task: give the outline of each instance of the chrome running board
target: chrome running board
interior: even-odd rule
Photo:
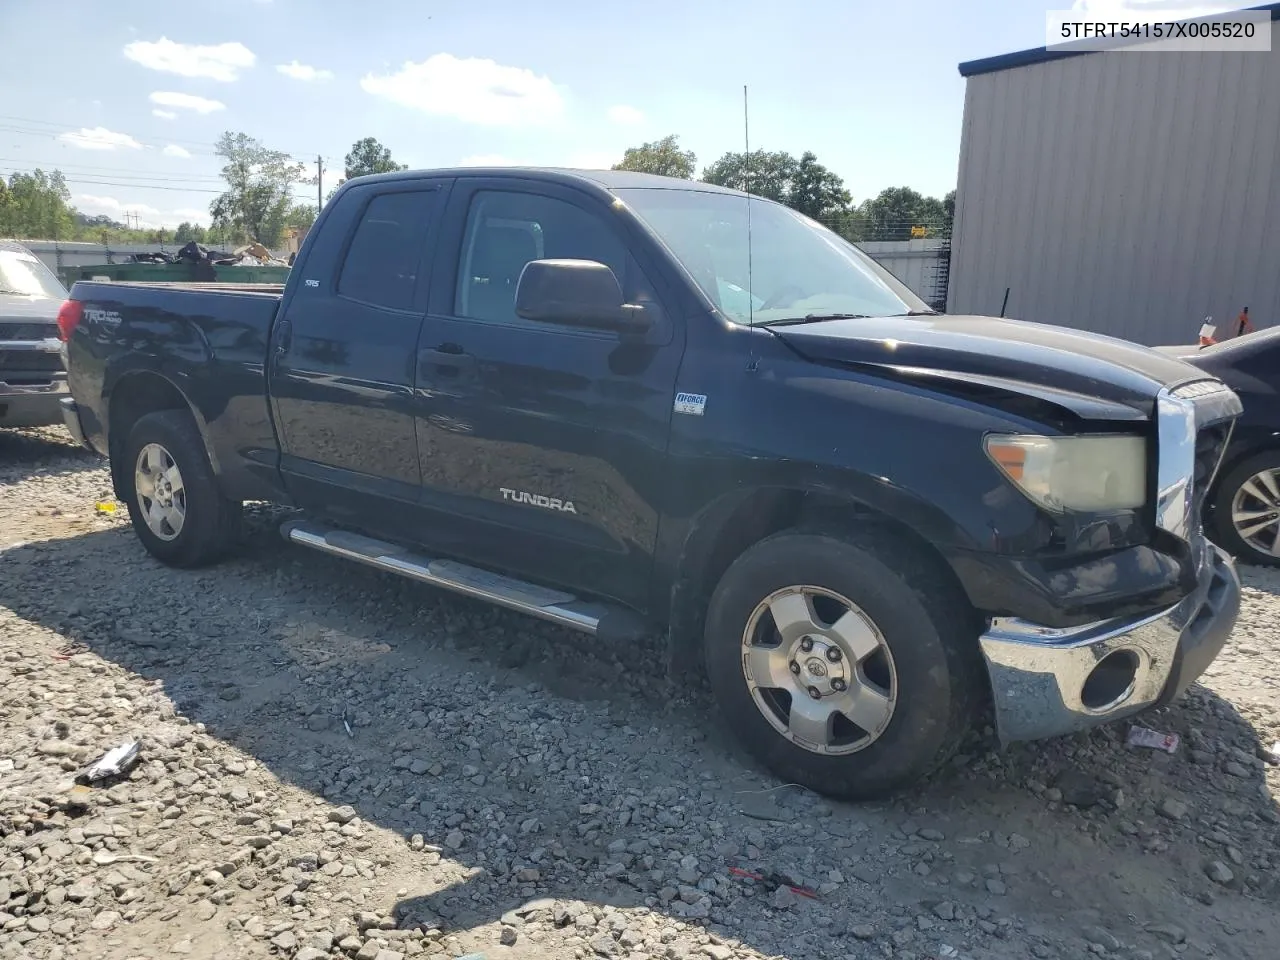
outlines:
[[[315,520],[294,520],[282,525],[281,532],[285,539],[314,549],[461,594],[483,600],[591,635],[613,640],[637,640],[654,629],[638,615],[620,606],[594,601],[584,601],[569,593],[529,583],[448,559],[431,559],[394,544],[332,527]]]

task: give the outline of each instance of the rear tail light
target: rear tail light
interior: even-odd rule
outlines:
[[[61,341],[65,343],[69,342],[74,331],[83,318],[83,307],[80,301],[68,299],[60,308],[57,318],[58,336]]]

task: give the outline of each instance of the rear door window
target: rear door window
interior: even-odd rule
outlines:
[[[407,310],[412,308],[419,270],[424,269],[424,248],[433,205],[438,194],[435,190],[388,192],[374,197],[365,208],[348,249],[339,278],[337,289],[338,295],[367,304],[393,309]]]

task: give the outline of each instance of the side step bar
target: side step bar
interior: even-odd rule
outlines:
[[[654,627],[637,614],[623,607],[601,602],[580,600],[572,594],[528,583],[451,560],[426,558],[398,545],[331,527],[315,520],[293,520],[281,525],[281,533],[285,539],[314,549],[462,594],[480,599],[608,640],[635,641],[652,632]]]

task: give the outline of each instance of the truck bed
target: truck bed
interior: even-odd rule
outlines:
[[[278,284],[165,283],[79,281],[72,286],[71,297],[83,303],[82,326],[89,332],[94,354],[76,368],[81,397],[109,397],[136,388],[147,378],[172,384],[189,401],[208,438],[229,493],[248,499],[273,493],[279,452],[269,412],[265,365],[271,331],[284,288]],[[91,403],[82,417],[87,436],[96,448],[106,453],[110,444],[109,425]]]

